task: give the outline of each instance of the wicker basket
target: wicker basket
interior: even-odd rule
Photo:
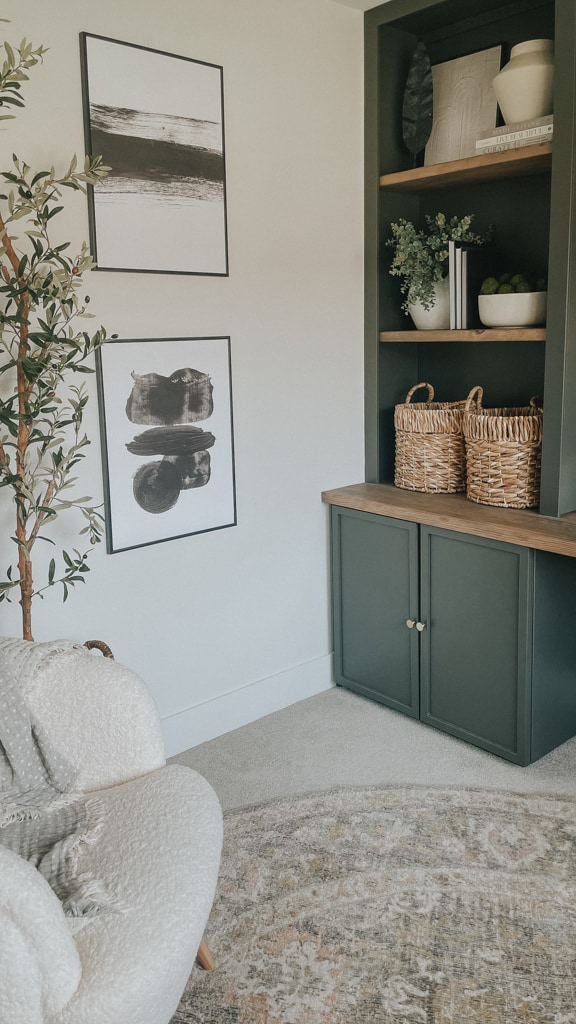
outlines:
[[[446,403],[433,402],[434,388],[425,382],[416,385],[410,389],[404,403],[395,407],[394,422],[396,432],[395,485],[400,488],[432,493],[455,493],[465,490],[465,451],[462,427],[465,401]],[[412,395],[421,388],[428,388],[428,402],[411,403]]]
[[[478,503],[510,508],[535,508],[539,502],[543,412],[536,398],[532,398],[528,407],[482,409],[483,388],[477,387],[472,389],[466,403],[463,426],[466,449],[467,477],[467,498]]]

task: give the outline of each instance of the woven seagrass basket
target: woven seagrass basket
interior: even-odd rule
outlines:
[[[467,499],[478,503],[511,508],[535,508],[539,502],[543,412],[536,398],[531,398],[529,406],[513,408],[482,408],[483,388],[474,387],[466,400],[463,427],[466,450],[467,480]]]
[[[395,485],[400,488],[432,493],[455,493],[465,490],[465,449],[462,428],[465,401],[451,402],[434,402],[434,390],[431,384],[424,382],[416,385],[409,390],[404,403],[395,407],[394,422],[396,434],[395,455]],[[412,402],[412,396],[421,388],[428,388],[428,402]]]

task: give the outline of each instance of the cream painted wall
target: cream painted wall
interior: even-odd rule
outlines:
[[[356,10],[364,12],[382,4],[383,3],[388,2],[388,0],[332,0],[332,2],[336,2],[355,9]]]
[[[118,658],[146,678],[162,715],[169,754],[176,752],[331,686],[328,535],[328,515],[320,500],[321,490],[363,479],[362,386],[362,14],[327,0],[171,0],[160,4],[131,0],[61,0],[54,6],[36,0],[4,0],[2,15],[11,19],[5,35],[15,43],[23,36],[50,49],[26,90],[28,108],[0,137],[5,166],[13,149],[30,163],[65,165],[71,153],[83,151],[78,34],[86,31],[223,65],[224,71],[230,277],[220,278],[93,272],[86,283],[97,319],[122,338],[231,335],[238,521],[236,527],[109,556],[102,545],[93,551],[86,587],[78,587],[64,606],[56,592],[35,605],[34,637],[105,638]],[[102,481],[95,380],[89,378],[93,398],[86,422],[94,442],[82,467],[80,490],[101,497]],[[78,243],[88,235],[86,199],[72,196],[61,225]],[[0,633],[19,635],[19,606],[0,604]],[[11,557],[10,524],[5,498],[0,510],[4,564]],[[59,539],[71,547],[79,543],[62,520]]]

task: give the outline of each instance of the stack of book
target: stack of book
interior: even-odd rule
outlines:
[[[467,330],[482,327],[478,312],[478,297],[483,279],[494,273],[495,254],[492,248],[472,245],[457,241],[449,241],[449,286],[450,308],[450,329]]]
[[[476,142],[476,155],[496,152],[542,142],[551,141],[553,137],[553,114],[547,116],[513,124],[508,124],[481,132]]]

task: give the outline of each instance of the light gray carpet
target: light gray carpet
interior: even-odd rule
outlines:
[[[173,761],[190,765],[207,778],[218,793],[224,810],[246,806],[268,800],[342,786],[390,784],[413,784],[484,787],[515,792],[559,794],[576,797],[576,739],[571,740],[529,767],[521,768],[341,688],[334,688],[176,756]]]

